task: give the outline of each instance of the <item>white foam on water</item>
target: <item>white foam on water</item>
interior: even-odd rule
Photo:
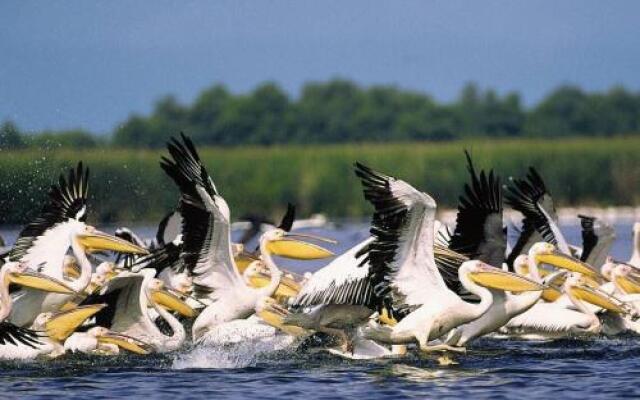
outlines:
[[[255,364],[260,358],[272,353],[292,347],[295,341],[295,337],[279,332],[274,328],[251,319],[246,320],[238,320],[220,325],[211,331],[189,351],[180,355],[174,360],[172,368],[176,369],[197,368],[244,368]]]

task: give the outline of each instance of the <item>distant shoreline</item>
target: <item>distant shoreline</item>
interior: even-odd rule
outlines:
[[[577,215],[584,215],[598,218],[610,224],[623,223],[633,223],[640,220],[640,207],[562,207],[557,210],[559,220],[561,225],[579,225],[580,221]],[[446,209],[438,213],[438,218],[443,222],[451,226],[455,226],[455,222],[457,210],[453,209]],[[522,217],[519,212],[509,209],[504,209],[505,220],[518,224]]]

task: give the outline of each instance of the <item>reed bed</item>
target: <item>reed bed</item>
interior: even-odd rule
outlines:
[[[219,189],[230,205],[235,219],[251,212],[274,216],[283,211],[287,202],[296,203],[302,216],[317,212],[339,217],[360,217],[370,212],[369,206],[362,197],[360,184],[352,172],[353,162],[359,161],[410,182],[417,187],[432,194],[441,206],[453,208],[467,178],[463,148],[470,151],[478,168],[495,168],[503,178],[523,176],[530,164],[539,169],[559,205],[637,206],[640,199],[640,136],[615,138],[543,140],[537,139],[460,141],[443,143],[366,144],[224,148],[200,148],[200,153]],[[31,219],[40,208],[49,186],[60,173],[81,160],[91,168],[91,219],[103,222],[129,221],[136,222],[153,222],[176,205],[177,191],[158,165],[162,151],[102,148],[87,150],[50,149],[15,151],[0,150],[0,223],[22,223]]]

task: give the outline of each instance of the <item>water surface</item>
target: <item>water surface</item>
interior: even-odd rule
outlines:
[[[258,349],[240,346],[232,349],[208,348],[190,348],[169,355],[101,357],[70,356],[48,361],[0,362],[0,398],[113,398],[218,398],[281,399],[306,397],[323,399],[356,398],[461,398],[556,398],[566,399],[639,397],[640,351],[637,338],[629,336],[614,339],[600,338],[592,340],[565,340],[546,342],[532,342],[483,339],[474,343],[466,355],[458,357],[459,366],[439,367],[433,357],[412,355],[398,359],[375,361],[347,361],[317,350],[299,351],[262,352]],[[312,230],[341,240],[334,249],[338,254],[367,236],[367,224],[349,224],[329,230]],[[626,261],[631,254],[631,223],[617,224],[618,238],[612,252],[615,257]],[[580,244],[580,235],[578,226],[564,226],[563,230],[570,242]],[[317,268],[323,263],[305,264],[285,262],[290,269],[301,272]],[[17,233],[15,229],[0,229],[0,234],[12,241]],[[152,234],[152,228],[138,227],[145,234]]]

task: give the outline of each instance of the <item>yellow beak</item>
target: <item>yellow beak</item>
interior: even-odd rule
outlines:
[[[563,295],[562,286],[566,280],[567,276],[567,271],[562,270],[552,273],[546,272],[544,282],[547,286],[542,292],[541,298],[548,302],[554,302]]]
[[[196,311],[190,306],[185,302],[177,296],[172,293],[165,290],[153,290],[151,294],[151,300],[157,304],[170,310],[177,312],[183,316],[191,318],[196,316]]]
[[[600,278],[600,274],[587,264],[580,261],[574,258],[558,252],[552,252],[554,253],[540,254],[536,255],[536,260],[537,262],[551,265],[557,268],[560,268],[579,273],[586,276],[596,279]]]
[[[385,307],[380,314],[379,317],[379,322],[390,326],[394,326],[397,324],[397,320],[391,316],[390,316],[388,311]]]
[[[615,282],[625,294],[636,294],[640,293],[640,282],[634,279],[627,276],[615,276]]]
[[[9,279],[12,283],[38,290],[55,293],[66,294],[75,294],[74,290],[64,283],[47,275],[29,271],[30,272],[16,273],[10,273]]]
[[[72,334],[83,322],[104,308],[107,304],[94,304],[71,309],[71,310],[58,313],[51,318],[45,325],[46,332],[49,337],[57,341],[62,342]]]
[[[270,253],[287,258],[302,260],[307,260],[322,259],[334,256],[334,253],[320,246],[299,240],[294,238],[308,238],[333,243],[337,243],[333,240],[311,235],[301,234],[288,234],[281,239],[271,241],[267,243],[267,249]]]
[[[297,295],[301,288],[300,284],[294,280],[290,278],[286,277],[281,277],[280,283],[273,296],[277,299],[294,297]],[[250,281],[251,285],[255,288],[259,288],[264,287],[268,285],[270,281],[270,276],[263,274],[258,274],[251,276]]]
[[[503,271],[497,268],[487,267],[480,270],[471,272],[469,274],[470,278],[476,283],[485,287],[490,288],[514,292],[537,291],[545,289],[545,286],[528,278],[509,272]]]
[[[312,333],[300,327],[289,325],[283,325],[283,319],[288,313],[288,311],[281,307],[275,304],[270,304],[270,305],[257,313],[257,314],[264,322],[273,327],[293,336],[306,336]]]
[[[627,312],[622,308],[622,303],[614,298],[603,293],[588,286],[581,286],[574,286],[570,288],[572,294],[575,298],[607,310],[618,313],[623,313]]]
[[[241,252],[236,258],[235,256],[234,260],[239,271],[241,275],[251,263],[257,260],[258,260],[258,258],[249,253],[245,252]]]
[[[137,354],[144,355],[148,354],[152,352],[153,348],[152,346],[140,340],[127,335],[114,332],[109,332],[108,334],[97,337],[99,343],[105,343],[114,344],[124,349]]]
[[[122,253],[126,253],[143,255],[148,254],[147,250],[130,242],[109,234],[97,230],[90,233],[82,234],[77,236],[79,242],[85,249],[88,253],[104,250],[108,250]]]
[[[80,276],[80,271],[79,267],[75,264],[68,264],[70,265],[65,265],[64,272],[65,277],[68,277],[74,279],[78,279]]]
[[[552,286],[551,286],[546,289],[543,290],[542,295],[543,300],[547,301],[548,302],[553,302],[555,301],[562,296],[562,293],[560,289],[556,287]]]

